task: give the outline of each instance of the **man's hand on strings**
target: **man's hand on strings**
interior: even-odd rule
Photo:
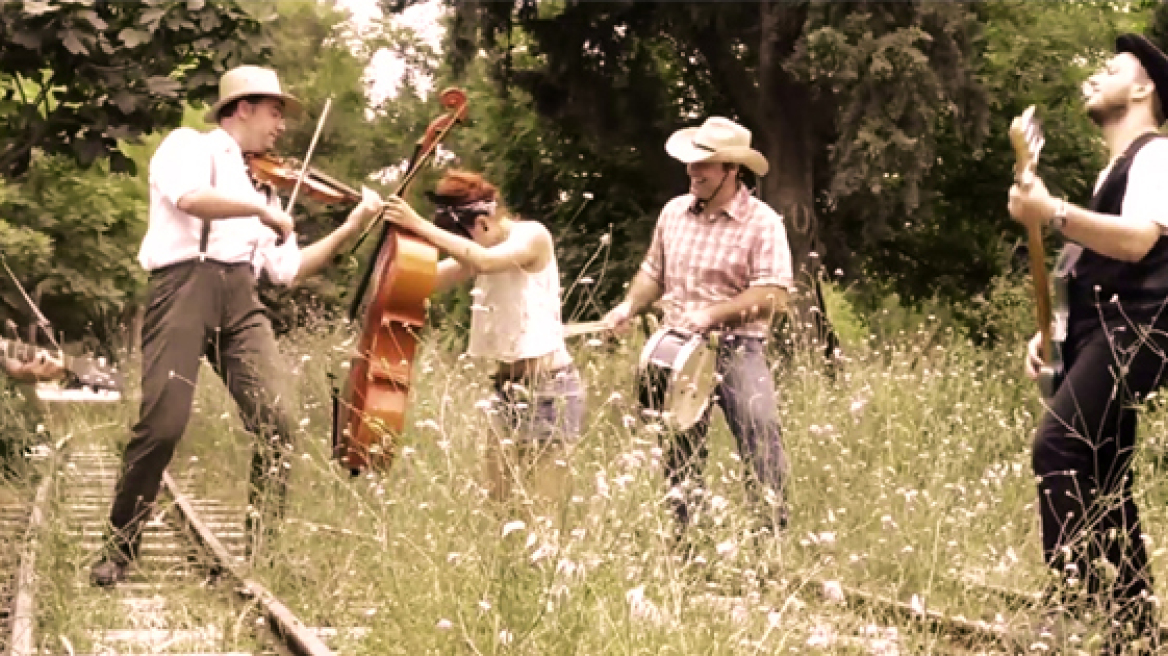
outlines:
[[[1028,378],[1032,380],[1037,380],[1039,372],[1044,364],[1041,353],[1042,339],[1041,333],[1036,333],[1032,339],[1028,341],[1025,365],[1025,372]]]
[[[1013,218],[1028,227],[1034,226],[1041,227],[1049,223],[1055,212],[1057,201],[1050,194],[1040,177],[1034,176],[1031,183],[1025,186],[1015,183],[1009,191],[1008,210]]]
[[[61,361],[42,351],[37,354],[30,362],[22,362],[9,358],[3,360],[3,368],[10,377],[16,380],[24,382],[34,382],[61,379],[65,372]]]
[[[392,196],[384,202],[386,219],[406,229],[412,229],[420,223],[425,221],[406,201],[397,196]]]
[[[361,234],[367,229],[369,225],[380,213],[385,203],[377,192],[362,186],[362,200],[352,211],[347,220],[347,226],[353,234]]]
[[[265,206],[263,211],[259,216],[262,223],[271,229],[282,239],[286,239],[294,228],[294,221],[292,217],[281,209],[273,206]]]

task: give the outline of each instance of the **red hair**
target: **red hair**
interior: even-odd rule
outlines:
[[[453,169],[446,172],[435,188],[436,195],[449,199],[456,204],[462,204],[480,201],[496,201],[498,194],[496,187],[485,180],[480,174],[462,170]]]

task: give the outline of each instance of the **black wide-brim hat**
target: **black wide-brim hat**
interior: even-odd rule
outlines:
[[[1152,81],[1155,87],[1163,111],[1168,112],[1168,56],[1144,36],[1132,33],[1117,36],[1115,49],[1117,53],[1130,53],[1138,59]]]

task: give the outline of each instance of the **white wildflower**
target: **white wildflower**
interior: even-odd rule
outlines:
[[[522,530],[526,528],[526,524],[521,520],[513,520],[505,524],[502,529],[502,537],[507,537],[511,532]]]
[[[837,580],[824,581],[823,588],[823,596],[829,601],[835,603],[844,603],[846,598],[841,585]]]

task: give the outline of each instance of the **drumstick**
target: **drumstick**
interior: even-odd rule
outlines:
[[[583,322],[568,324],[564,326],[564,337],[569,338],[609,330],[611,329],[608,323],[602,320],[597,321]]]

